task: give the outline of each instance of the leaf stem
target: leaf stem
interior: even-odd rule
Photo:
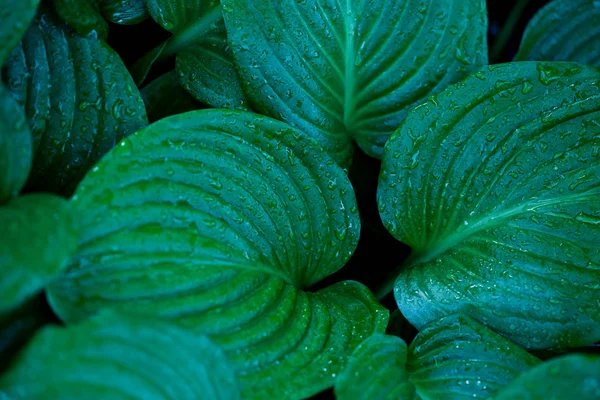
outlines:
[[[401,271],[405,269],[411,268],[417,264],[423,261],[423,254],[413,250],[404,262],[403,262],[396,268],[392,272],[386,279],[380,287],[376,289],[375,294],[378,300],[382,300],[389,295],[392,294],[396,280]]]
[[[510,15],[497,38],[490,52],[490,63],[496,63],[502,53],[505,49],[509,40],[513,34],[516,25],[520,19],[523,12],[530,0],[519,0],[512,10]]]

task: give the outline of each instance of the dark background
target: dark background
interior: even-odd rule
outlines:
[[[391,272],[408,256],[410,249],[392,238],[382,225],[378,214],[375,195],[380,165],[380,161],[370,158],[357,149],[354,162],[350,172],[350,177],[356,192],[362,224],[361,238],[357,250],[347,265],[341,270],[311,289],[316,290],[342,280],[358,280],[374,291]],[[490,50],[490,63],[510,62],[518,50],[522,35],[527,23],[539,8],[547,4],[550,0],[487,0],[489,19],[488,41]],[[49,323],[60,323],[47,304],[42,294],[9,317],[0,320],[0,373],[17,350],[42,326]],[[150,19],[140,24],[132,26],[111,25],[108,42],[121,56],[128,67],[132,66],[135,61],[170,36]],[[409,343],[417,332],[408,324],[402,331],[403,338]],[[173,64],[165,63],[153,71],[149,79],[173,68]],[[331,389],[313,397],[315,399],[330,399],[334,397]],[[383,304],[391,310],[397,308],[391,296],[383,300]],[[549,352],[537,355],[547,359],[557,354]],[[598,351],[598,345],[579,350],[584,351]]]

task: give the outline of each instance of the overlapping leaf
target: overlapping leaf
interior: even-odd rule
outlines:
[[[515,380],[494,397],[495,400],[534,400],[545,399],[568,400],[572,399],[585,400],[595,400],[600,398],[600,357],[596,355],[588,355],[572,354],[548,361],[524,373]]]
[[[339,399],[403,399],[459,399],[488,398],[524,372],[541,362],[521,348],[495,333],[471,318],[458,315],[453,315],[435,322],[419,333],[408,349],[402,339],[392,336],[374,335],[361,344],[355,351],[336,384],[336,394]]]
[[[458,312],[469,314],[515,342],[530,348],[568,347],[590,344],[600,339],[600,195],[600,71],[575,63],[538,63],[530,62],[493,66],[449,88],[412,111],[386,147],[378,193],[378,201],[382,218],[389,231],[398,239],[412,246],[413,253],[398,277],[394,290],[399,309],[418,329],[447,314]]]
[[[59,316],[67,322],[81,319],[105,307],[159,315],[194,331],[206,334],[222,347],[234,365],[246,398],[303,398],[331,385],[349,353],[368,335],[384,330],[389,316],[365,287],[356,282],[343,282],[313,293],[302,290],[344,266],[358,242],[359,222],[354,194],[346,175],[320,147],[306,135],[281,122],[246,112],[204,109],[164,119],[124,140],[89,173],[73,197],[73,206],[84,212],[82,241],[66,275],[49,289],[49,301]]]
[[[518,60],[547,61],[573,61],[600,67],[600,3],[596,0],[555,0],[540,10],[528,24],[518,53],[514,59]]]
[[[385,142],[416,103],[487,64],[486,19],[485,2],[480,0],[407,1],[363,0],[336,1],[330,0],[222,0],[229,41],[244,90],[253,107],[261,112],[283,120],[303,130],[318,140],[341,165],[349,166],[354,139],[367,154],[380,158]]]
[[[0,204],[17,195],[26,183],[31,168],[32,160],[32,138],[23,111],[13,99],[2,83],[0,83]]]
[[[15,99],[24,106],[34,140],[34,163],[28,185],[33,188],[54,192],[69,193],[89,168],[124,136],[146,125],[147,121],[143,103],[136,87],[118,55],[103,42],[92,36],[84,37],[80,36],[48,14],[42,14],[30,27],[21,43],[13,52],[4,69],[4,78]]]
[[[30,296],[44,288],[67,265],[69,257],[74,253],[78,241],[77,218],[66,200],[51,195],[41,194],[19,197],[0,207],[0,226],[4,229],[0,241],[0,315],[5,313],[16,307]]]
[[[241,88],[232,62],[219,0],[196,0],[192,1],[176,0],[147,0],[148,9],[153,19],[161,26],[173,34],[169,40],[149,53],[134,66],[134,74],[139,85],[144,80],[154,62],[175,55],[177,75],[182,86],[197,100],[213,107],[224,108],[247,109],[247,102]]]
[[[106,313],[74,326],[66,328],[50,326],[39,332],[13,362],[7,373],[0,376],[0,392],[4,392],[14,400],[82,399],[141,400],[239,400],[239,390],[233,371],[221,350],[203,336],[197,336],[164,322],[122,316]]]
[[[17,1],[11,0],[0,0],[0,67],[4,64],[14,47],[19,43],[29,24],[34,17],[40,0],[21,0]]]
[[[118,24],[128,25],[138,23],[144,20],[148,17],[148,12],[143,0],[53,0],[56,11],[66,22],[80,34],[84,36],[94,32],[102,39],[106,40],[109,28],[107,21]]]
[[[186,92],[180,84],[175,71],[170,71],[155,79],[140,90],[141,95],[145,105],[149,121],[154,122],[169,116],[201,108],[199,103]]]

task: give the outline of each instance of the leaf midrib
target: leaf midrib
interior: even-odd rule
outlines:
[[[445,253],[450,249],[455,247],[467,238],[484,229],[496,226],[506,219],[541,207],[545,207],[563,203],[576,202],[581,200],[598,194],[597,188],[581,193],[555,197],[544,200],[531,200],[519,205],[510,208],[496,215],[493,212],[481,218],[467,228],[434,243],[422,249],[414,249],[412,253],[404,264],[404,268],[411,268],[419,264],[430,262]]]
[[[346,11],[344,14],[344,22],[346,38],[344,53],[344,69],[345,73],[344,90],[344,111],[343,119],[345,128],[348,133],[352,133],[351,124],[351,119],[355,106],[354,97],[356,88],[355,81],[356,83],[355,75],[356,71],[354,46],[355,42],[355,28],[356,30],[354,11],[352,7],[352,0],[346,0]]]
[[[164,56],[171,56],[195,43],[200,42],[204,38],[206,34],[213,30],[214,24],[222,18],[221,6],[215,6],[203,15],[194,23],[184,28],[175,34],[168,40],[165,48],[163,51]]]

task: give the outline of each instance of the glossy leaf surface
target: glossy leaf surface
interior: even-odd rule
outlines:
[[[65,277],[50,287],[49,301],[59,316],[67,322],[81,319],[104,307],[147,313],[170,319],[191,330],[208,335],[223,348],[236,369],[245,398],[303,398],[331,386],[347,356],[367,335],[384,330],[389,316],[365,287],[356,282],[342,282],[311,294],[302,290],[341,268],[352,253],[358,240],[359,222],[353,190],[343,170],[309,137],[281,122],[251,113],[221,110],[201,110],[166,118],[124,140],[91,171],[73,196],[73,207],[85,211],[82,241]]]
[[[338,163],[346,167],[350,164],[354,139],[370,156],[381,157],[384,144],[412,107],[430,95],[487,64],[486,30],[487,26],[485,2],[480,0],[406,1],[364,0],[335,1],[331,0],[222,0],[229,41],[244,90],[254,109],[300,128],[319,141]]]
[[[0,67],[4,64],[11,52],[21,39],[31,21],[34,17],[40,0],[21,0],[17,1],[11,0],[0,0]]]
[[[11,399],[44,400],[65,400],[86,398],[120,400],[193,400],[197,399],[216,400],[239,400],[239,390],[233,371],[221,350],[203,336],[197,336],[165,322],[116,315],[105,313],[82,323],[66,328],[55,326],[48,326],[39,332],[13,362],[7,373],[0,376],[0,391],[4,391]]]
[[[593,0],[554,0],[539,11],[529,23],[524,34],[520,49],[514,60],[549,61],[571,61],[594,65],[600,68],[600,2]]]
[[[240,85],[232,62],[219,0],[196,0],[192,1],[176,0],[148,0],[147,4],[153,20],[174,35],[165,43],[145,56],[135,67],[138,83],[143,80],[154,62],[176,54],[176,73],[182,86],[198,101],[213,107],[220,108],[247,109],[247,102]]]
[[[418,329],[448,314],[459,312],[470,315],[515,342],[533,349],[574,347],[594,343],[600,339],[600,247],[600,187],[597,177],[600,173],[600,72],[594,68],[572,63],[532,63],[495,65],[453,86],[414,110],[386,146],[378,192],[380,212],[385,225],[394,236],[412,247],[413,253],[396,280],[394,293],[400,310]]]
[[[87,171],[94,164],[123,137],[146,125],[147,119],[143,102],[135,85],[118,55],[103,42],[92,36],[82,37],[50,15],[42,14],[29,28],[20,44],[13,52],[4,70],[4,78],[15,99],[25,108],[34,143],[34,162],[28,185],[34,189],[64,194],[69,194]]]

